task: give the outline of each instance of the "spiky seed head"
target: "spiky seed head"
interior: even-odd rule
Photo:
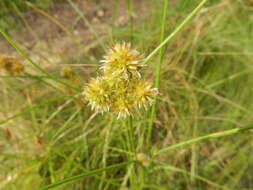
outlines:
[[[98,78],[94,78],[85,86],[84,91],[85,98],[89,103],[94,110],[101,112],[109,111],[110,105],[110,91],[108,88],[108,84],[105,78],[103,77],[96,77]]]
[[[132,113],[131,106],[130,102],[129,104],[129,99],[126,98],[128,97],[122,97],[115,99],[115,100],[112,104],[112,108],[115,114],[117,114],[117,118],[119,119],[120,118],[125,118]]]
[[[104,63],[102,67],[103,73],[102,77],[98,77],[94,79],[92,79],[84,89],[84,94],[86,99],[92,107],[94,109],[100,112],[109,111],[109,109],[114,113],[120,118],[125,117],[129,115],[133,115],[136,110],[143,107],[147,108],[151,103],[152,105],[153,98],[157,93],[157,89],[151,87],[151,83],[141,79],[141,75],[138,70],[143,66],[140,63],[142,59],[140,55],[137,51],[130,49],[130,45],[125,43],[117,44],[113,46],[102,61]]]
[[[139,52],[136,50],[131,50],[131,45],[124,42],[123,43],[119,43],[111,47],[105,57],[104,55],[104,60],[100,60],[103,64],[103,66],[101,67],[104,72],[104,76],[111,77],[119,78],[120,77],[125,79],[129,79],[131,77],[136,77],[140,78],[141,76],[139,72],[139,69],[144,66],[141,62],[143,59]]]
[[[140,81],[137,81],[133,88],[133,93],[135,105],[137,108],[141,108],[142,107],[146,108],[151,105],[153,101],[153,97],[158,94],[158,89],[154,88],[152,88],[151,83],[147,81],[142,80],[138,80]]]

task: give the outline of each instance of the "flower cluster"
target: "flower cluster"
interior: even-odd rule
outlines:
[[[11,75],[18,74],[22,73],[24,70],[24,66],[22,62],[18,59],[14,57],[0,57],[0,70],[2,70]]]
[[[102,76],[95,78],[91,79],[89,83],[85,86],[84,91],[85,98],[89,103],[93,109],[99,112],[104,112],[111,111],[119,116],[117,118],[125,117],[134,113],[138,109],[143,108],[141,107],[147,108],[152,102],[154,97],[157,93],[157,89],[153,88],[149,82],[142,79],[139,71],[144,65],[140,63],[144,60],[137,50],[131,50],[130,44],[123,43],[121,44],[117,44],[110,48],[110,49],[102,61],[103,65],[101,67],[102,72]]]

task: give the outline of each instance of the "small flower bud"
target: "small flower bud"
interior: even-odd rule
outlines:
[[[75,75],[74,71],[69,67],[63,67],[60,71],[61,76],[64,78],[69,80],[73,78]]]
[[[80,85],[81,82],[80,81],[78,77],[74,71],[69,67],[63,67],[60,72],[61,76],[66,79],[70,81],[71,83],[76,85]]]
[[[137,156],[137,161],[141,163],[143,165],[147,167],[148,165],[149,167],[150,162],[149,157],[143,153],[138,153]]]

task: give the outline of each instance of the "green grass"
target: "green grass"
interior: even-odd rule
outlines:
[[[67,189],[110,190],[120,190],[127,188],[132,190],[203,189],[221,189],[248,190],[253,189],[252,129],[252,116],[253,104],[251,99],[253,92],[252,28],[251,15],[253,8],[247,1],[208,1],[200,11],[195,9],[202,1],[187,0],[176,1],[150,0],[143,4],[148,11],[139,18],[131,17],[133,13],[140,14],[136,2],[129,0],[125,8],[131,22],[124,27],[116,27],[116,23],[111,23],[112,29],[107,31],[111,41],[132,41],[133,46],[145,55],[147,66],[143,72],[145,78],[154,81],[154,86],[160,88],[155,106],[146,111],[142,110],[132,118],[117,120],[108,113],[103,115],[92,112],[88,106],[77,104],[80,99],[82,89],[61,78],[58,73],[62,65],[54,65],[50,70],[33,61],[23,49],[22,41],[16,42],[14,34],[8,34],[1,30],[3,35],[19,52],[27,61],[28,70],[24,77],[6,77],[1,74],[0,115],[0,189],[14,190],[19,189],[50,189],[63,190]],[[87,54],[94,55],[96,60],[101,59],[106,42],[100,41],[99,33],[76,6],[74,1],[67,2],[99,42],[97,46]],[[94,67],[79,69],[74,64],[87,63],[83,57],[87,57],[86,52],[82,58],[74,57],[63,64],[73,64],[74,70],[78,73],[83,85],[98,72],[99,62],[94,60]],[[134,159],[138,153],[144,153],[151,159],[146,167]],[[120,7],[116,2],[111,6],[115,14]],[[22,10],[31,9],[17,5],[26,19],[25,14]],[[16,9],[6,5],[10,12]],[[8,23],[3,30],[10,30]],[[29,22],[26,28],[29,32]]]
[[[18,21],[22,19],[23,18],[20,18],[29,8],[25,1],[19,0],[10,0],[12,1],[6,0],[1,0],[0,3],[0,27],[8,31],[14,28],[18,29],[17,28],[17,26],[21,27],[22,26]],[[30,0],[26,2],[30,2],[34,4],[39,7],[44,8],[49,8],[52,6],[53,6],[54,1],[50,0],[42,0],[44,1],[38,0]],[[62,1],[60,0],[60,1],[58,0],[58,3]]]

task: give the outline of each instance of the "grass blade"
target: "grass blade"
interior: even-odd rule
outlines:
[[[253,124],[250,124],[243,127],[237,128],[236,128],[229,130],[218,132],[203,136],[199,137],[186,141],[176,144],[170,146],[162,149],[158,151],[155,155],[156,156],[162,153],[163,153],[180,148],[181,148],[197,143],[211,139],[213,139],[228,136],[236,134],[253,129]]]
[[[105,171],[111,170],[116,168],[120,168],[121,167],[126,166],[133,163],[135,161],[131,160],[133,161],[129,161],[113,165],[112,165],[108,167],[102,168],[88,172],[78,175],[71,177],[65,179],[49,185],[43,187],[37,190],[45,190],[50,189],[55,187],[69,182],[78,180],[82,178],[95,175],[101,173]]]
[[[153,123],[156,117],[156,110],[157,96],[155,96],[154,102],[151,108],[151,112],[149,118],[150,118],[148,122],[148,134],[147,138],[149,146],[147,146],[149,151],[150,149],[151,151],[151,144],[152,129]],[[155,88],[159,88],[160,80],[160,75],[161,67],[163,60],[165,48],[165,46],[163,46],[160,50],[159,56],[159,60],[156,66],[156,70],[154,86]],[[165,36],[166,20],[168,9],[168,0],[164,0],[163,9],[163,13],[161,21],[162,26],[161,27],[160,42],[162,43],[164,40]]]

